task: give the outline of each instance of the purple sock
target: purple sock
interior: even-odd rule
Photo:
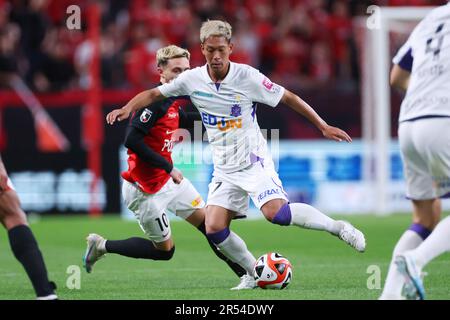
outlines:
[[[207,235],[208,239],[212,241],[213,243],[217,245],[221,243],[230,235],[230,231],[228,227],[227,227],[222,230],[218,232],[214,233],[208,233]]]
[[[290,225],[292,219],[290,205],[287,203],[281,207],[275,216],[272,220],[272,223],[284,226],[286,226]]]
[[[424,241],[431,233],[432,232],[420,224],[416,223],[413,223],[409,228],[409,230],[416,232]]]

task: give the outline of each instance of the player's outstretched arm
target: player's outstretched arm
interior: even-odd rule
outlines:
[[[320,130],[325,138],[337,141],[344,141],[351,142],[352,140],[348,134],[344,131],[338,128],[329,125],[316,113],[314,109],[298,96],[291,92],[286,90],[281,100],[281,102],[287,105],[297,112],[304,116]]]
[[[106,118],[107,123],[111,125],[116,121],[121,121],[127,119],[131,113],[143,108],[151,104],[164,99],[165,98],[157,87],[152,89],[141,92],[134,97],[123,107],[119,109],[114,110],[109,113]]]

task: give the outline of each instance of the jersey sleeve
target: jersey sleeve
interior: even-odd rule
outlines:
[[[185,71],[176,78],[170,82],[158,86],[158,88],[163,96],[167,97],[171,97],[188,96],[190,93],[188,89],[189,77],[188,73],[190,72],[189,71]]]
[[[414,58],[414,45],[417,41],[418,37],[418,34],[424,23],[423,19],[415,28],[412,32],[408,39],[404,44],[398,51],[392,60],[393,64],[400,66],[404,70],[411,72],[413,64]]]
[[[249,95],[252,101],[262,103],[273,107],[277,106],[283,96],[285,89],[281,86],[273,82],[263,74],[257,70],[252,68],[249,72],[248,77],[249,84],[248,88]]]
[[[160,114],[161,106],[162,102],[158,102],[140,110],[135,112],[132,117],[130,121],[130,126],[135,128],[142,132],[142,133],[147,134],[161,116]]]
[[[407,41],[399,50],[392,60],[393,63],[399,66],[404,70],[411,72],[414,58],[413,57],[413,51],[409,41]]]

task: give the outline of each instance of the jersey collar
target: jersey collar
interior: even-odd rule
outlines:
[[[231,75],[234,71],[235,65],[234,63],[230,61],[230,67],[228,72],[226,76],[220,83],[221,85],[223,84],[227,84],[229,81],[231,77]],[[211,78],[208,73],[207,66],[207,64],[205,64],[202,69],[203,73],[203,75],[205,78],[207,83],[210,84],[215,84],[215,83]]]

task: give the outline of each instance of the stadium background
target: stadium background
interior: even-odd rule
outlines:
[[[122,146],[126,124],[107,126],[104,119],[109,111],[124,104],[139,91],[154,86],[159,80],[155,68],[155,53],[158,48],[173,43],[191,50],[191,67],[205,64],[199,48],[198,30],[203,20],[217,18],[229,20],[233,27],[233,61],[251,64],[276,82],[297,93],[308,102],[330,123],[347,131],[355,142],[349,146],[324,142],[319,131],[284,105],[276,109],[260,106],[257,114],[260,127],[268,130],[269,138],[279,134],[280,141],[277,158],[281,178],[292,200],[312,203],[328,213],[370,213],[372,199],[362,197],[361,135],[360,53],[355,22],[356,16],[367,16],[368,5],[407,6],[441,5],[447,1],[417,0],[355,1],[337,0],[238,0],[222,1],[204,0],[184,1],[136,0],[130,1],[0,0],[0,152],[27,213],[45,214],[46,218],[34,226],[50,266],[57,279],[64,283],[66,275],[64,267],[83,251],[82,237],[94,227],[119,237],[140,232],[135,225],[121,225],[116,215],[122,210],[120,199],[120,169],[124,163]],[[374,261],[386,269],[395,241],[409,222],[409,216],[387,219],[376,217],[352,217],[370,236],[373,250],[361,260],[349,257],[349,268],[338,259],[351,254],[314,234],[302,238],[322,245],[319,254],[315,245],[297,244],[295,230],[280,231],[261,221],[238,223],[236,228],[249,236],[248,245],[264,253],[263,243],[256,239],[258,233],[271,232],[277,240],[272,247],[281,250],[296,264],[305,263],[302,271],[311,291],[300,291],[304,298],[376,298],[376,292],[359,291],[344,287],[343,291],[322,291],[321,285],[338,281],[330,275],[357,276],[360,285],[365,286],[365,267]],[[408,212],[411,206],[403,197],[404,185],[400,157],[395,143],[398,113],[402,95],[392,91],[392,126],[391,185],[396,187],[392,210]],[[54,132],[48,121],[37,119],[11,86],[11,76],[20,76],[62,132],[62,136]],[[212,165],[179,165],[182,170],[205,196]],[[68,30],[66,8],[75,3],[81,8],[81,30]],[[180,297],[146,292],[137,278],[132,280],[139,289],[127,292],[127,298],[175,298]],[[436,298],[448,293],[448,283],[438,278],[449,274],[442,271],[447,261],[441,262],[434,279]],[[78,293],[73,298],[124,298],[92,283],[90,296]],[[25,279],[4,276],[4,285],[20,298],[25,296],[14,287],[19,283],[26,287]],[[198,288],[196,280],[191,282],[190,298],[212,298],[211,292]],[[174,224],[174,233],[187,243],[192,240],[188,227]],[[178,259],[186,261],[199,250],[196,245],[184,251],[178,247]],[[117,259],[112,278],[118,279],[130,268]],[[161,289],[156,277],[167,272],[163,266],[157,267],[150,284]],[[252,295],[231,296],[220,292],[216,298],[252,298]],[[185,280],[174,273],[170,273],[174,287]],[[84,219],[87,214],[109,216],[100,220]],[[290,294],[282,297],[297,299],[295,284]],[[6,266],[14,264],[11,257],[2,255]],[[278,299],[275,293],[257,297]],[[146,268],[142,262],[136,262],[136,270]],[[325,275],[326,279],[317,278],[317,268]],[[221,278],[218,285],[229,286],[228,281]],[[106,275],[99,273],[99,280],[110,281]],[[76,212],[80,217],[59,218]],[[336,269],[327,264],[329,258],[336,263]],[[54,245],[59,240],[64,249]]]
[[[155,52],[159,48],[172,42],[189,49],[192,55],[191,67],[204,64],[199,47],[198,29],[202,21],[208,18],[225,18],[233,25],[235,48],[231,59],[255,66],[272,79],[299,94],[307,101],[330,123],[344,129],[357,141],[361,136],[360,59],[353,17],[366,15],[367,5],[437,5],[446,1],[342,1],[308,0],[282,1],[256,0],[218,2],[210,0],[184,1],[76,1],[81,10],[81,30],[68,30],[66,22],[69,15],[65,10],[73,3],[69,1],[30,0],[26,1],[0,1],[0,44],[0,72],[4,75],[17,74],[27,83],[69,142],[68,148],[44,133],[46,125],[34,124],[32,113],[24,107],[24,102],[11,90],[4,76],[0,93],[0,149],[26,210],[39,213],[73,212],[116,213],[120,210],[119,148],[123,141],[125,124],[109,128],[103,120],[105,114],[113,108],[122,105],[137,92],[155,85],[159,81],[155,66]],[[294,144],[301,141],[320,139],[320,132],[288,108],[282,106],[274,110],[260,105],[258,116],[260,127],[268,130],[277,129],[282,150],[299,150],[300,154],[280,153],[280,175],[292,199],[312,203],[331,212],[346,212],[341,200],[344,195],[353,205],[348,212],[365,211],[363,193],[354,188],[362,180],[361,148],[335,146],[321,153],[328,146]],[[402,200],[402,177],[400,156],[395,148],[391,158],[393,183],[399,185],[394,195],[395,209],[408,210],[408,203]],[[204,196],[212,166],[182,166]],[[392,137],[396,136],[396,120],[401,97],[394,92],[392,107]],[[93,52],[92,41],[98,41],[99,78],[95,80]],[[300,150],[320,150],[313,158]],[[94,3],[99,10],[98,20],[91,8]],[[326,199],[335,194],[334,200]],[[341,192],[329,192],[334,188]]]

